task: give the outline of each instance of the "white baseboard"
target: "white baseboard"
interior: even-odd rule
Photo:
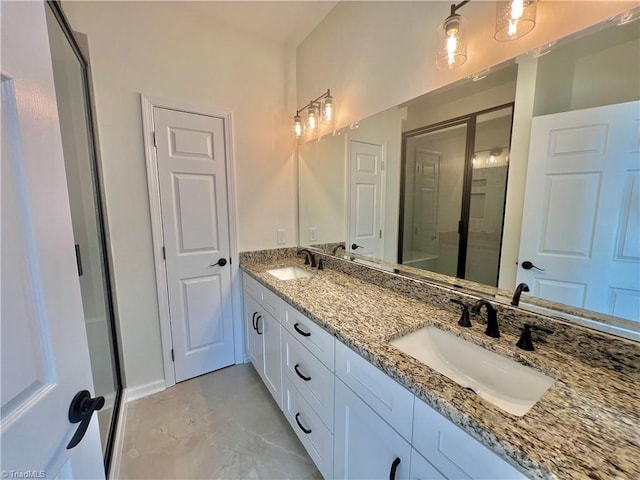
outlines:
[[[131,388],[128,388],[128,402],[129,402],[151,395],[165,390],[166,388],[164,380],[159,380],[152,382]]]
[[[109,480],[116,480],[120,478],[120,471],[123,451],[127,412],[128,408],[128,389],[124,388],[121,393],[121,398],[117,424],[115,434],[113,441],[109,473]]]

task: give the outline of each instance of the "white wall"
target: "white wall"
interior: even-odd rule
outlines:
[[[287,80],[295,67],[294,55],[284,47],[216,24],[215,20],[190,12],[188,4],[178,2],[64,2],[63,6],[73,29],[88,35],[108,220],[109,226],[125,370],[128,388],[142,387],[164,379],[161,357],[160,335],[143,144],[139,93],[233,113],[233,125],[239,247],[240,251],[276,247],[276,229],[286,229],[288,246],[297,244],[294,145],[289,126],[294,92]]]
[[[338,103],[338,126],[345,125],[409,100],[540,46],[553,39],[566,36],[635,6],[636,2],[606,2],[543,1],[538,4],[538,22],[531,34],[512,42],[498,42],[493,39],[495,20],[495,3],[479,1],[470,2],[459,11],[468,21],[468,61],[459,68],[451,71],[438,71],[435,66],[435,48],[436,30],[448,14],[451,2],[430,1],[420,2],[381,1],[377,2],[340,2],[307,38],[302,42],[297,51],[297,87],[298,103],[302,104],[330,88]]]

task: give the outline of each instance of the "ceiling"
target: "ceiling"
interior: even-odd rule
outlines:
[[[200,1],[188,3],[188,8],[195,10],[201,15],[233,28],[261,38],[295,47],[299,45],[330,11],[339,2],[326,0],[314,1],[278,1],[262,0],[254,1],[232,0],[230,1]]]

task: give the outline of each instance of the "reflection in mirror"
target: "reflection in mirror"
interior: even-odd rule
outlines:
[[[479,81],[466,80],[429,93],[358,122],[360,128],[300,145],[300,244],[310,247],[345,242],[349,256],[367,255],[392,266],[399,272],[489,295],[508,304],[518,282],[528,283],[531,292],[522,296],[521,307],[534,310],[551,309],[552,314],[563,311],[637,333],[640,308],[640,208],[638,168],[639,143],[637,131],[640,114],[640,46],[638,21],[620,26],[607,22],[559,41],[542,56],[526,55],[492,68],[490,75]],[[547,128],[547,137],[539,137],[539,123]],[[470,135],[469,117],[475,117],[474,134]],[[563,136],[548,133],[558,130],[574,134]],[[525,268],[526,260],[541,269]],[[570,167],[574,170],[553,170],[556,166]],[[588,127],[607,124],[606,129]],[[595,291],[598,301],[590,299]]]
[[[402,241],[398,253],[399,263],[422,269],[493,286],[498,286],[498,277],[512,118],[512,106],[509,105],[405,132],[403,136],[402,183],[402,208],[400,215]]]

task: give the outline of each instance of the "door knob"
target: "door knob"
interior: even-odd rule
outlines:
[[[74,448],[83,438],[89,425],[93,412],[103,408],[105,401],[104,397],[100,396],[92,398],[88,390],[84,390],[77,393],[72,400],[69,409],[68,418],[71,423],[80,423],[75,433],[66,447],[68,449]]]
[[[227,264],[227,260],[225,258],[221,258],[215,263],[210,265],[210,267],[218,266],[222,267],[226,265]]]
[[[545,271],[545,270],[534,265],[532,262],[528,261],[525,261],[521,263],[522,268],[526,270],[535,269],[539,271]]]
[[[351,249],[354,250],[359,248],[363,248],[362,246],[358,245],[355,243],[354,243],[351,245]]]

